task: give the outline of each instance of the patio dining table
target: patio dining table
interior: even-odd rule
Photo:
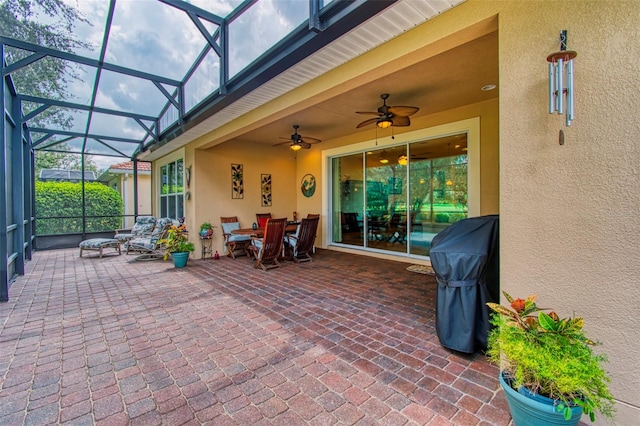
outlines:
[[[260,227],[255,229],[251,228],[243,228],[232,230],[230,234],[241,235],[248,235],[260,238],[264,236],[264,228]],[[287,224],[285,228],[285,234],[294,233],[297,229],[298,224]]]

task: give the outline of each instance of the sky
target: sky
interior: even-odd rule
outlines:
[[[105,62],[178,80],[182,79],[206,44],[206,40],[185,12],[155,0],[117,0],[105,57]],[[309,11],[308,0],[260,0],[229,25],[230,78],[307,19]],[[101,74],[95,106],[156,116],[168,101],[154,84],[146,80],[104,70]],[[94,59],[98,59],[103,38],[109,2],[105,0],[62,0],[67,4],[79,10],[89,23],[78,22],[73,31],[79,39],[89,42],[94,48],[74,53]],[[219,87],[219,60],[215,52],[210,52],[185,86],[187,110]],[[92,134],[138,138],[144,137],[144,130],[132,119],[94,113],[90,130]],[[95,67],[75,66],[80,79],[69,81],[69,89],[74,98],[68,101],[89,105],[96,76]],[[191,0],[192,4],[222,17],[227,16],[242,0]],[[74,118],[74,131],[85,131],[87,112],[72,110],[68,111]],[[94,158],[101,168],[124,160],[106,157],[101,159]],[[218,27],[206,21],[201,22],[212,34]],[[122,148],[132,152],[131,144],[121,143]],[[42,22],[51,22],[51,18],[40,16]],[[166,89],[171,93],[173,88],[167,84]]]

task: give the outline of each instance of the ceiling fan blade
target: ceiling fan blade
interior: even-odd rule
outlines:
[[[415,114],[419,109],[418,107],[408,106],[393,106],[388,108],[389,112],[396,116],[409,116]]]
[[[291,144],[291,140],[287,138],[287,141],[274,144],[273,147],[279,146],[287,144]]]
[[[394,116],[392,119],[393,126],[399,127],[408,126],[410,125],[410,121],[409,117],[405,116]]]
[[[307,142],[303,141],[300,141],[299,144],[303,149],[309,149],[311,146],[311,144]]]
[[[365,111],[356,111],[357,114],[373,115],[377,115],[381,114],[379,112]]]
[[[301,141],[304,142],[311,144],[321,143],[321,140],[316,138],[305,136],[301,136]]]
[[[369,119],[364,121],[359,124],[358,124],[356,128],[360,128],[377,122],[379,118],[376,117],[376,118]]]

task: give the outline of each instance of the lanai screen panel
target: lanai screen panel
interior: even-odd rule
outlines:
[[[229,29],[229,48],[230,52],[229,67],[230,78],[232,77],[282,39],[308,18],[309,6],[306,2],[295,0],[264,0],[256,3],[230,24]]]

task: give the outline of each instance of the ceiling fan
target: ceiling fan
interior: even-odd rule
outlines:
[[[294,133],[288,138],[284,137],[280,137],[280,139],[285,139],[288,141],[278,143],[272,146],[278,146],[286,144],[290,144],[290,149],[296,151],[302,149],[309,149],[312,144],[320,143],[322,140],[310,137],[301,135],[297,132],[300,126],[296,124],[297,125],[293,125]]]
[[[381,128],[387,128],[393,126],[410,126],[410,121],[409,116],[415,114],[419,109],[419,107],[409,106],[389,106],[385,103],[390,94],[381,94],[380,97],[383,101],[383,105],[378,108],[376,112],[369,112],[357,111],[358,114],[377,115],[377,117],[365,120],[357,125],[357,129],[374,123]]]

